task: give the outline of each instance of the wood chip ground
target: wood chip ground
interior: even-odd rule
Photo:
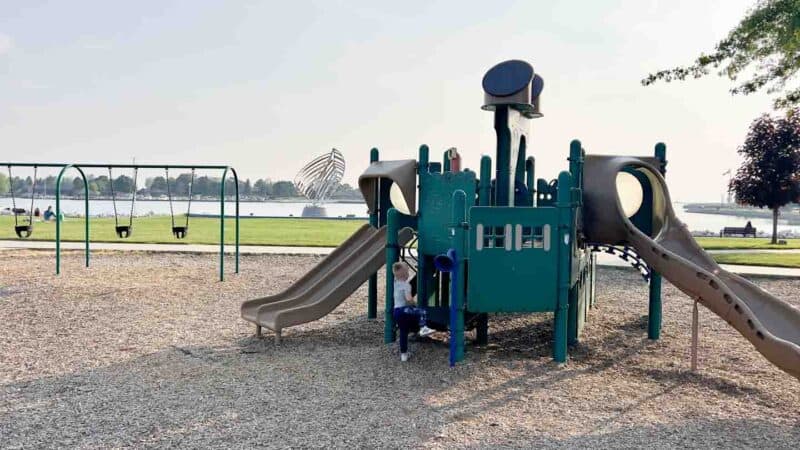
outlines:
[[[598,303],[568,364],[558,367],[550,359],[551,315],[494,316],[490,326],[490,346],[469,349],[466,361],[455,369],[447,368],[446,336],[440,333],[430,342],[412,342],[412,360],[401,364],[396,349],[382,344],[383,321],[365,319],[365,286],[323,320],[286,330],[283,342],[253,338],[253,326],[239,318],[240,301],[281,291],[320,260],[313,256],[247,256],[242,258],[242,273],[220,284],[214,255],[95,252],[90,269],[81,268],[81,254],[68,252],[62,276],[54,277],[52,251],[0,251],[0,448],[101,448],[136,447],[239,448],[266,447],[505,448],[800,448],[800,382],[770,365],[744,338],[706,310],[701,309],[700,373],[689,373],[691,301],[665,282],[663,339],[655,342],[646,339],[647,287],[634,271],[600,268],[597,287]],[[800,281],[759,279],[758,283],[778,296],[800,306]]]

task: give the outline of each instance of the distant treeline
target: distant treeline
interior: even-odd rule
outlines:
[[[247,200],[265,200],[297,197],[301,196],[291,181],[272,181],[268,179],[259,179],[254,182],[247,179],[239,181],[240,198]],[[169,178],[169,187],[165,177],[159,176],[137,180],[136,191],[138,197],[159,197],[168,195],[168,188],[173,197],[188,198],[191,179],[191,173],[185,173]],[[218,198],[220,194],[220,177],[195,176],[191,190],[194,198]],[[100,176],[88,175],[89,197],[112,197],[112,186],[108,176]],[[118,197],[129,197],[134,187],[134,179],[124,174],[113,179],[113,190]],[[82,197],[84,188],[82,177],[62,180],[61,194],[70,197]],[[35,189],[37,196],[55,196],[56,177],[51,175],[43,178],[36,178]],[[29,176],[25,178],[14,176],[12,180],[15,195],[21,197],[30,196],[34,188],[33,179]],[[340,184],[331,196],[332,199],[355,200],[362,198],[360,192],[347,184]],[[0,173],[0,195],[10,195],[10,184],[8,175]],[[227,196],[234,194],[234,180],[228,177],[225,188]]]

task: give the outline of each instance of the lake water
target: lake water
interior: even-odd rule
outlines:
[[[743,227],[748,220],[760,231],[769,232],[771,228],[771,220],[755,218],[691,213],[685,212],[681,203],[675,203],[674,207],[679,218],[689,225],[690,230],[697,231],[707,230],[717,232],[726,226],[734,226]],[[249,216],[300,217],[306,202],[241,202],[240,207],[240,216]],[[362,203],[328,203],[326,207],[329,217],[344,217],[348,215],[359,217],[367,217],[367,207]],[[170,210],[169,201],[137,201],[136,206],[136,215],[168,215]],[[109,200],[91,200],[90,205],[91,216],[113,216],[113,203]],[[193,201],[191,207],[193,214],[219,215],[219,202]],[[83,215],[83,200],[62,200],[62,209],[68,215]],[[779,222],[778,230],[800,235],[800,225],[790,225]],[[119,200],[116,204],[120,215],[127,215],[130,208],[130,201]],[[185,214],[187,206],[187,201],[173,201],[173,207],[176,214]],[[54,199],[38,199],[33,203],[43,211],[50,205],[55,206]],[[0,198],[0,209],[11,206],[11,198]],[[17,207],[29,208],[30,199],[17,201]],[[226,214],[234,214],[234,204],[230,201],[226,206]]]

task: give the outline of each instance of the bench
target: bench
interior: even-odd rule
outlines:
[[[731,236],[739,236],[746,237],[750,234],[754,239],[756,236],[756,228],[734,227],[724,227],[720,232],[720,237]]]

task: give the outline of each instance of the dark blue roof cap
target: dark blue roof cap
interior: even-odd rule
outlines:
[[[491,95],[501,97],[510,95],[520,91],[530,83],[534,76],[534,71],[532,66],[525,61],[517,60],[510,60],[500,63],[491,68],[484,76],[482,81],[482,85],[485,92]]]
[[[536,74],[533,79],[532,84],[532,97],[536,97],[540,95],[544,87],[544,83],[543,78]]]

